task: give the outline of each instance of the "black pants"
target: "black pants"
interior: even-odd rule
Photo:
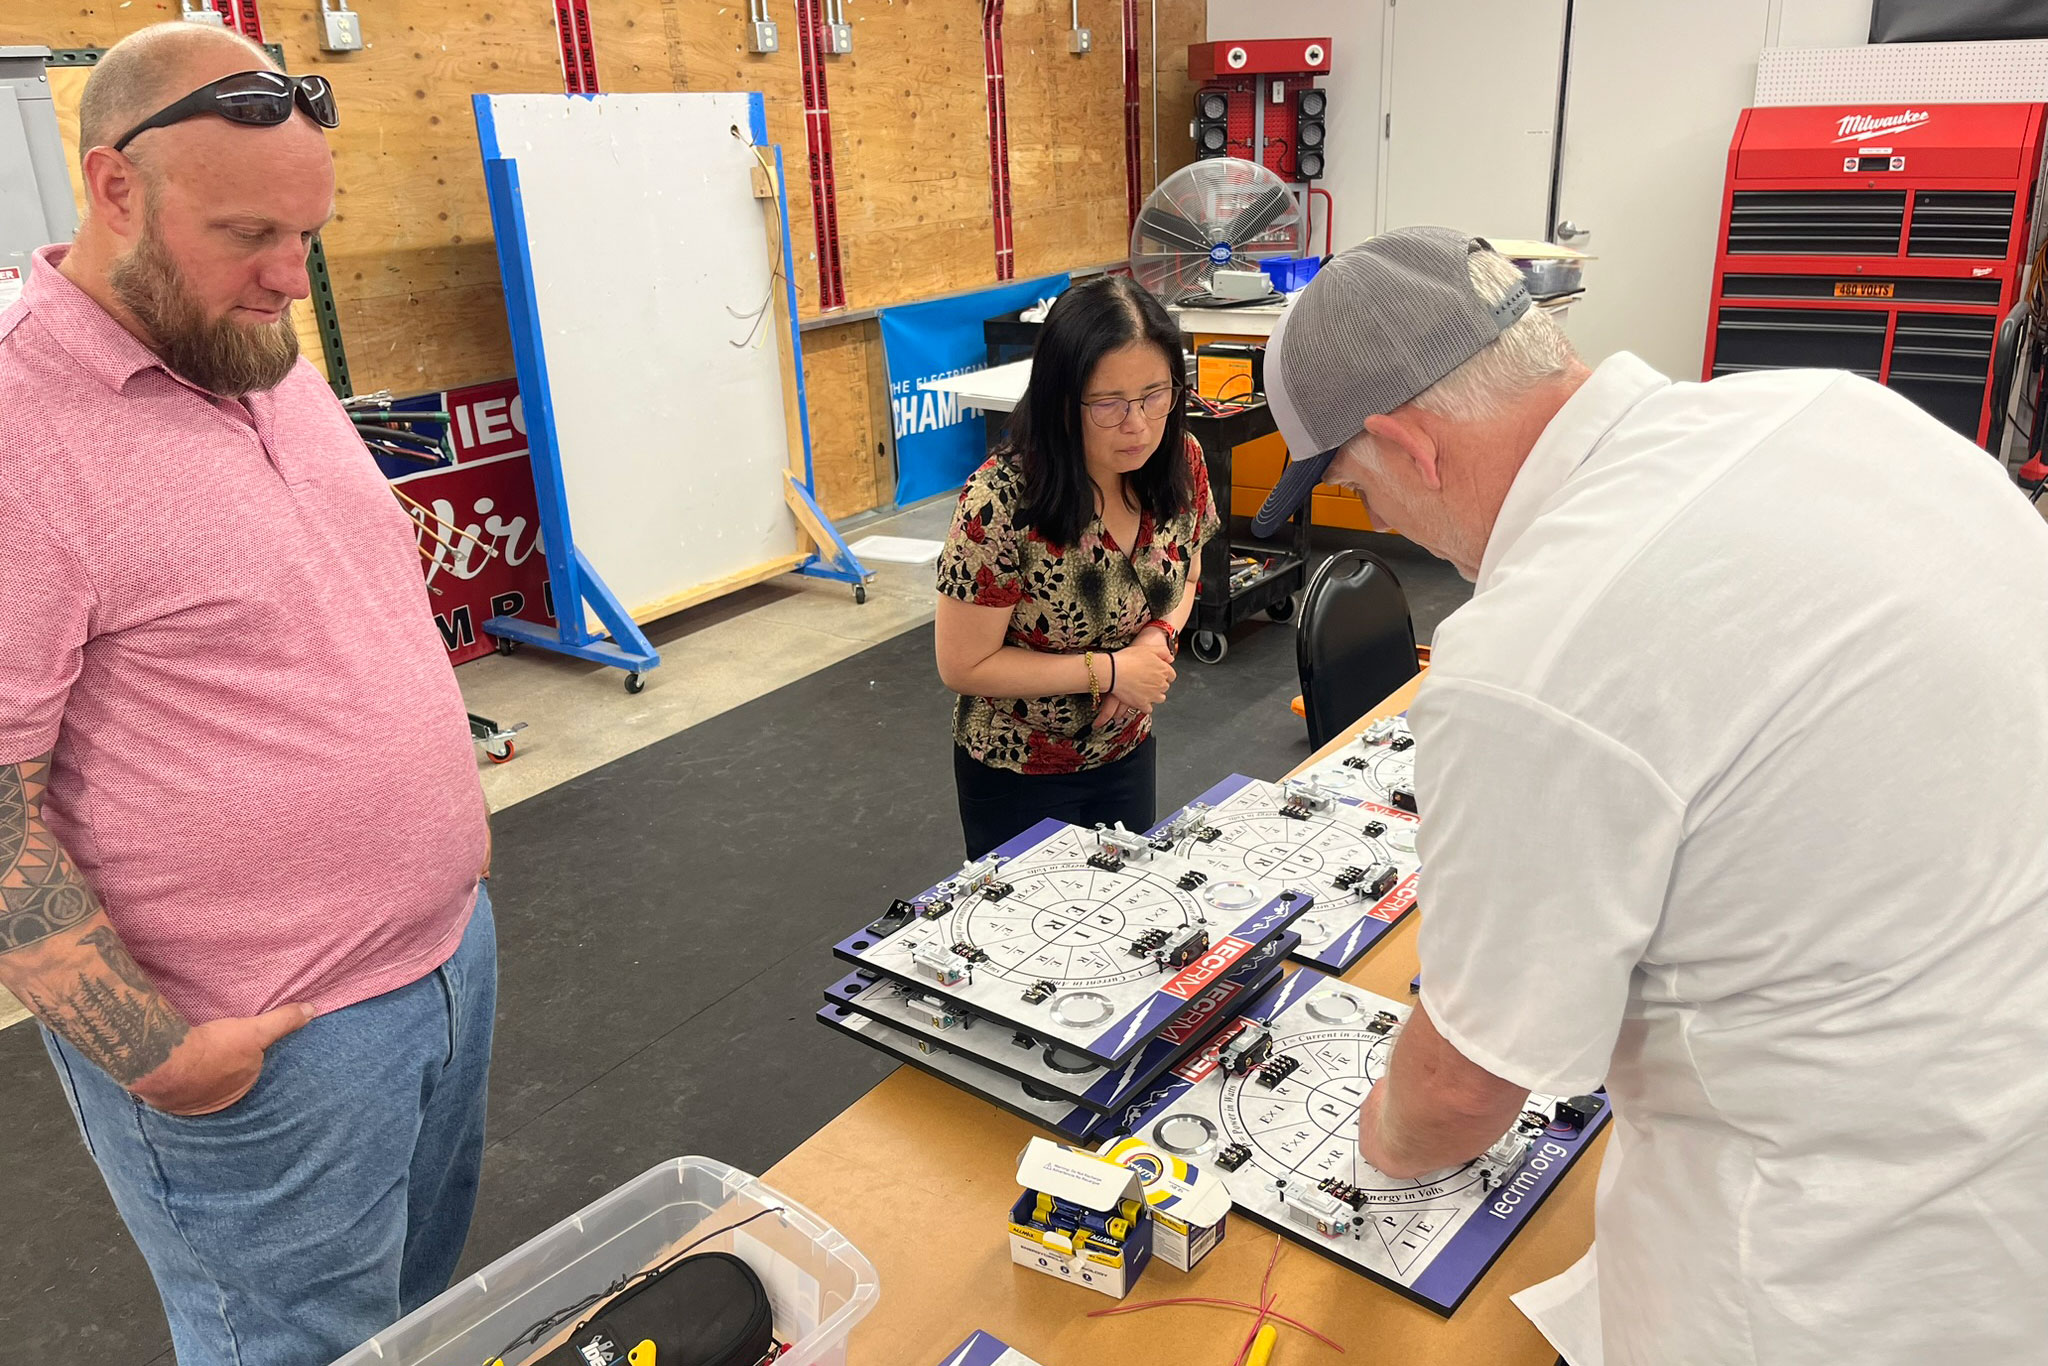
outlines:
[[[954,756],[957,795],[968,857],[976,860],[1045,818],[1053,818],[1084,828],[1120,822],[1134,832],[1149,828],[1156,819],[1156,749],[1151,735],[1132,753],[1109,764],[1069,774],[1024,774],[983,764],[956,746]]]

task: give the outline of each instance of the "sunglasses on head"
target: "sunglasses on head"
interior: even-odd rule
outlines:
[[[244,126],[271,127],[288,122],[295,105],[324,129],[338,126],[338,112],[330,83],[319,75],[296,77],[269,70],[254,70],[231,75],[204,85],[136,125],[112,145],[118,153],[142,133],[204,115],[213,115]]]

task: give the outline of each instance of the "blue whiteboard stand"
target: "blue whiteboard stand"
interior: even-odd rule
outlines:
[[[574,541],[537,304],[532,263],[516,160],[499,155],[486,95],[475,98],[487,191],[504,288],[508,322],[528,430],[531,465],[557,626],[551,627],[512,617],[495,616],[484,621],[483,631],[499,640],[527,644],[628,671],[624,686],[630,694],[643,690],[642,674],[660,665],[660,655]],[[585,608],[597,615],[609,636],[589,631]]]
[[[641,672],[659,665],[661,657],[574,541],[538,305],[533,263],[517,161],[501,152],[490,95],[476,94],[473,99],[513,349],[527,421],[531,462],[558,626],[549,627],[507,616],[486,620],[484,630],[500,640],[533,645],[628,671],[627,691],[641,691]],[[793,566],[798,573],[852,585],[856,602],[864,602],[873,573],[862,565],[817,502],[803,358],[786,197],[778,192],[780,264],[784,285],[779,311],[787,340],[802,453],[801,477],[793,467],[784,471],[783,496],[800,529],[818,547]],[[763,96],[748,95],[750,145],[773,153],[777,187],[785,184],[781,147],[767,145]],[[593,634],[586,624],[586,610],[595,613],[608,634]]]
[[[778,192],[776,199],[780,215],[781,272],[785,287],[783,311],[795,383],[804,461],[804,479],[787,474],[785,493],[799,524],[820,548],[797,567],[798,574],[851,584],[858,604],[866,603],[866,584],[876,576],[860,562],[816,500],[813,452],[805,380],[801,330],[797,326],[798,302],[794,277],[787,196]],[[756,147],[766,143],[764,98],[756,92],[750,96],[751,132]],[[787,185],[782,149],[779,144],[772,147],[777,187]]]

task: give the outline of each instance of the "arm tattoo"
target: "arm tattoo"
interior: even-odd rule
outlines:
[[[0,955],[37,943],[91,918],[98,909],[96,899],[77,874],[66,854],[37,818],[48,767],[47,757],[24,764],[0,767]]]
[[[128,951],[62,847],[41,822],[39,809],[49,770],[48,756],[18,765],[0,766],[0,976],[51,1029],[58,1032],[119,1083],[129,1085],[162,1064],[187,1034],[188,1023],[162,996]]]

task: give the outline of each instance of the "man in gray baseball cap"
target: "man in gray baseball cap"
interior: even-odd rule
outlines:
[[[1358,1119],[1361,1156],[1396,1179],[1444,1171],[1485,1153],[1540,1096],[1581,1097],[1559,1117],[1597,1113],[1602,1084],[1615,1118],[1596,1210],[1599,1311],[1609,1366],[2039,1361],[2048,1294],[2048,845],[2012,812],[2036,809],[2048,756],[2048,527],[1992,458],[1896,393],[1843,371],[1781,370],[1677,384],[1625,351],[1587,369],[1505,259],[1469,235],[1429,228],[1387,233],[1333,259],[1295,302],[1269,345],[1266,387],[1296,461],[1260,520],[1284,519],[1321,479],[1357,488],[1375,515],[1473,579],[1474,597],[1436,630],[1432,666],[1410,711],[1421,825],[1421,995]],[[1494,1213],[1526,1200],[1558,1157],[1555,1127],[1485,1207]],[[1908,1142],[1896,1128],[1900,1077],[1920,1096]]]
[[[1349,485],[1372,501],[1361,476],[1371,448],[1362,433],[1408,435],[1431,417],[1472,418],[1482,415],[1470,392],[1492,379],[1496,389],[1512,388],[1535,399],[1529,415],[1547,418],[1587,373],[1559,329],[1540,313],[1531,316],[1532,301],[1518,271],[1482,240],[1446,228],[1418,227],[1385,233],[1334,258],[1284,316],[1267,344],[1267,395],[1292,460],[1253,522],[1254,534],[1271,537],[1324,481]],[[1475,572],[1411,519],[1399,523],[1411,538],[1444,555],[1471,578]],[[1468,375],[1435,393],[1430,390],[1493,347],[1490,376]],[[1394,509],[1376,507],[1376,525]]]

